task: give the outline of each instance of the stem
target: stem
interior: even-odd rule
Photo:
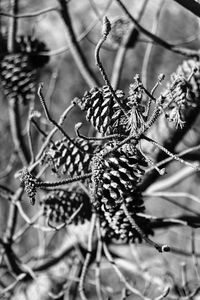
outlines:
[[[67,140],[68,140],[76,147],[81,151],[83,151],[81,147],[71,138],[70,137],[56,121],[51,117],[49,112],[47,108],[46,102],[43,95],[41,89],[42,91],[43,84],[40,84],[38,89],[38,93],[39,99],[44,110],[47,120],[53,124],[63,135]]]
[[[0,15],[0,16],[9,17],[14,19],[25,18],[29,18],[41,16],[43,14],[44,14],[54,11],[59,11],[59,7],[55,7],[57,6],[53,7],[48,7],[50,8],[40,10],[35,12],[22,14],[17,14],[16,12],[12,13],[1,12]]]
[[[197,2],[199,1],[193,0],[189,0],[191,1],[185,0],[173,0],[178,3],[191,12],[197,16],[200,17],[200,3]]]
[[[136,28],[144,34],[151,39],[156,43],[170,51],[183,55],[189,57],[194,57],[198,58],[199,56],[199,51],[193,50],[192,50],[185,48],[177,47],[163,40],[158,36],[150,32],[140,25],[137,21],[130,13],[123,3],[122,4],[121,0],[116,0],[116,1],[125,13],[130,20],[135,24]]]
[[[65,0],[58,0],[60,4],[61,8],[60,12],[64,22],[66,26],[67,36],[67,38],[70,50],[76,64],[81,74],[86,82],[91,88],[99,85],[98,81],[95,76],[92,72],[82,51],[76,39],[73,27],[72,26],[71,18],[68,10],[68,6]]]
[[[70,178],[56,182],[39,182],[39,181],[35,183],[36,187],[43,188],[50,187],[54,187],[58,186],[63,185],[74,182],[81,180],[86,179],[92,176],[92,173],[87,173],[87,174],[74,177],[75,178]]]
[[[26,166],[27,165],[30,158],[29,152],[25,143],[23,137],[21,133],[22,132],[20,119],[21,119],[19,112],[18,99],[14,98],[13,98],[9,100],[9,115],[11,131],[13,142],[15,146],[17,152],[20,158],[23,165],[24,166]]]
[[[95,56],[96,64],[100,71],[104,80],[110,91],[115,101],[119,106],[123,112],[126,117],[127,115],[127,114],[119,100],[115,93],[114,89],[113,89],[112,85],[111,85],[107,75],[102,64],[100,60],[100,51],[101,47],[106,40],[107,36],[109,32],[108,32],[104,34],[103,34],[97,45],[95,49]],[[105,22],[109,22],[107,18],[105,18]]]
[[[8,42],[7,46],[8,50],[9,53],[13,53],[15,49],[15,40],[17,29],[17,22],[16,18],[12,17],[9,21],[8,36]],[[17,14],[18,10],[18,0],[10,0],[10,11],[13,15]]]
[[[88,238],[88,243],[87,252],[82,269],[80,279],[79,288],[79,292],[82,300],[87,300],[87,298],[84,291],[84,283],[88,267],[91,259],[92,249],[92,245],[94,229],[95,229],[97,215],[94,213],[92,216],[91,222],[89,235]]]
[[[128,31],[124,37],[117,52],[114,63],[111,79],[111,84],[115,90],[118,87],[122,73],[122,70],[124,61],[126,54],[126,52],[131,41],[131,47],[134,48],[138,39],[138,30],[136,29],[134,24],[133,24]],[[145,9],[148,3],[148,0],[144,0],[146,1],[143,1],[141,8],[138,14],[138,19],[137,17],[138,22],[140,21],[145,11]]]

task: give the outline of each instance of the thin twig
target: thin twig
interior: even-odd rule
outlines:
[[[200,278],[199,269],[199,267],[198,258],[197,258],[195,246],[195,233],[196,233],[194,228],[192,228],[191,231],[191,244],[192,258],[193,262],[196,275],[199,281]]]
[[[138,23],[136,19],[132,16],[126,7],[121,1],[122,0],[116,0],[116,1],[130,20],[135,24],[136,28],[151,39],[158,44],[168,50],[182,55],[188,57],[198,58],[199,56],[199,51],[187,49],[188,48],[183,48],[177,47],[171,44],[170,44],[156,35],[151,33]]]
[[[125,286],[125,287],[135,295],[139,296],[141,299],[146,300],[150,300],[144,296],[141,292],[130,285],[127,281],[123,274],[118,267],[115,262],[105,242],[103,242],[103,247],[104,253],[106,257],[110,263],[113,267],[116,273],[119,277],[122,283],[123,282]]]
[[[175,160],[185,165],[190,166],[190,167],[195,169],[196,171],[200,171],[199,163],[198,165],[196,164],[192,164],[186,161],[179,157],[167,150],[167,149],[157,142],[146,136],[142,136],[144,139],[150,142],[156,146],[161,150],[167,154],[167,155],[171,157]]]
[[[91,88],[99,85],[98,81],[96,77],[91,70],[89,66],[81,48],[76,39],[70,16],[68,9],[68,5],[65,0],[58,0],[60,4],[61,8],[60,13],[66,26],[67,38],[69,47],[72,55],[81,74],[86,82]]]
[[[1,179],[8,176],[13,170],[13,165],[16,161],[16,156],[17,154],[15,150],[11,155],[11,156],[7,164],[5,169],[4,170],[0,172],[0,179]]]
[[[99,22],[99,19],[95,20],[91,23],[90,23],[86,29],[76,38],[77,43],[78,43],[84,39],[84,38],[88,36],[88,35]],[[51,56],[58,55],[64,53],[69,50],[70,50],[70,48],[67,44],[67,46],[64,46],[58,49],[43,52],[39,52],[39,55],[42,55],[47,56],[45,55]],[[109,0],[108,3],[103,11],[101,15],[101,19],[104,16],[108,9],[111,5],[113,1],[114,0]]]
[[[104,16],[103,23],[102,35],[96,46],[95,51],[95,58],[96,64],[100,71],[104,80],[110,91],[113,97],[115,102],[118,104],[125,116],[127,116],[127,114],[123,107],[122,103],[121,103],[116,94],[109,80],[105,70],[101,62],[100,57],[100,50],[103,44],[106,40],[111,28],[111,26],[109,21],[106,16],[105,18]]]
[[[85,294],[84,287],[84,283],[88,267],[91,259],[92,249],[93,236],[95,228],[97,215],[94,212],[91,219],[90,230],[88,237],[88,243],[87,252],[82,269],[80,279],[79,288],[79,292],[82,300],[87,300],[87,298]]]
[[[142,230],[136,223],[134,219],[133,219],[129,213],[125,204],[123,204],[123,210],[128,220],[132,226],[132,230],[133,229],[139,234],[142,239],[155,248],[160,252],[168,252],[170,251],[170,247],[168,245],[164,244],[165,245],[159,244],[157,243],[152,240],[146,236],[144,232]]]
[[[86,173],[86,174],[65,179],[60,181],[54,182],[43,182],[37,181],[35,184],[35,186],[40,188],[53,187],[53,188],[57,186],[63,185],[74,182],[85,179],[90,178],[92,175],[92,173]]]
[[[103,246],[101,234],[100,227],[100,221],[98,217],[96,224],[96,229],[98,241],[97,245],[96,262],[95,274],[96,288],[97,296],[98,300],[103,300],[103,297],[101,291],[100,271],[101,262],[102,258],[102,252]]]
[[[200,17],[200,3],[198,1],[194,0],[189,0],[191,1],[185,0],[173,0],[175,1],[191,12],[197,16]]]
[[[131,41],[131,47],[133,48],[138,40],[138,31],[135,27],[135,25],[131,25],[130,28],[123,38],[120,45],[116,55],[113,67],[111,78],[111,84],[115,90],[118,87],[120,80],[122,72],[123,64],[125,59],[126,51],[128,50],[128,46],[130,43]],[[144,0],[142,4],[137,18],[138,22],[140,22],[144,13],[149,0]],[[135,40],[132,39],[135,38]]]
[[[148,76],[148,72],[149,62],[151,54],[152,49],[154,44],[152,43],[148,43],[146,48],[143,61],[141,70],[142,78],[142,82],[145,87],[148,88],[148,84],[147,80]],[[158,27],[159,23],[159,19],[162,7],[163,7],[163,3],[162,1],[156,13],[154,18],[151,32],[154,34],[156,34]],[[138,21],[139,23],[139,20]]]
[[[26,166],[28,163],[30,159],[29,151],[28,150],[22,135],[21,132],[22,132],[21,125],[21,121],[20,123],[21,118],[19,112],[19,106],[18,99],[14,98],[10,99],[9,100],[9,117],[11,130],[13,142],[16,150],[20,158],[23,165]]]
[[[60,11],[60,8],[55,6],[53,7],[51,7],[40,10],[35,12],[29,13],[19,14],[15,13],[11,14],[13,13],[0,12],[0,16],[3,16],[12,18],[17,19],[24,18],[28,18],[37,17],[50,12],[55,11]]]
[[[71,143],[81,151],[82,151],[82,149],[79,145],[75,143],[73,139],[69,136],[57,122],[51,117],[46,104],[44,97],[42,93],[42,90],[43,84],[41,83],[38,88],[38,95],[43,108],[46,116],[47,120],[53,124],[63,135],[66,139],[70,141]]]
[[[196,196],[189,193],[183,192],[167,192],[163,191],[163,189],[162,188],[161,192],[153,191],[153,192],[148,190],[147,188],[146,192],[143,193],[144,196],[157,197],[163,197],[161,196],[165,197],[178,198],[186,198],[191,200],[199,204],[200,204],[200,198],[196,197]]]
[[[179,153],[174,154],[178,157],[181,157],[189,153],[200,150],[200,145],[196,145],[198,146],[194,146],[180,152],[181,153]],[[154,165],[155,166],[159,167],[163,165],[164,164],[166,164],[173,160],[173,157],[169,157],[165,159]],[[145,171],[147,173],[153,170],[154,168],[155,167],[151,167]]]
[[[165,179],[159,181],[154,183],[148,187],[145,191],[149,193],[156,192],[163,190],[166,190],[176,185],[180,182],[181,182],[189,176],[190,176],[195,173],[196,173],[196,170],[190,167],[185,167]]]

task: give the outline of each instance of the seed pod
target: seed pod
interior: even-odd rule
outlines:
[[[34,99],[36,87],[36,76],[37,68],[43,66],[48,60],[48,56],[42,56],[38,53],[46,51],[45,45],[41,42],[28,36],[22,36],[17,38],[16,42],[16,46],[15,53],[5,53],[0,59],[0,74],[2,85],[3,85],[4,93],[8,99],[15,98],[19,100],[24,104],[26,104],[33,99]]]
[[[80,148],[77,147],[72,143],[68,140],[64,139],[56,141],[53,145],[51,145],[49,149],[45,154],[43,161],[48,163],[53,164],[53,171],[57,173],[61,171],[62,174],[66,174],[71,177],[78,175],[78,176],[89,172],[90,157],[90,153],[94,153],[97,144],[93,142],[89,142],[79,138],[73,139],[73,140]]]
[[[75,188],[67,189],[69,190],[56,191],[48,193],[42,200],[43,210],[45,216],[49,216],[50,220],[57,223],[60,222],[67,222],[74,213],[81,207],[77,214],[72,221],[75,225],[79,223],[83,223],[87,220],[90,220],[92,212],[91,207],[90,200],[88,196],[81,189]]]
[[[24,186],[25,191],[30,199],[30,203],[33,205],[35,204],[35,200],[36,192],[37,192],[36,187],[37,179],[29,172],[27,168],[23,168],[22,172],[21,170],[20,180]]]

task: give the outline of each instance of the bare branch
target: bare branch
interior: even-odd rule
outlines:
[[[68,5],[66,4],[65,0],[58,0],[61,6],[61,10],[60,12],[66,27],[68,44],[73,57],[81,74],[86,82],[91,88],[99,85],[98,81],[95,76],[92,72],[87,62],[86,58],[85,58],[82,50],[77,42],[75,35],[74,30],[72,26],[71,19],[68,9]]]

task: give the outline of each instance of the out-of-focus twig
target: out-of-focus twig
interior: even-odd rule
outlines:
[[[113,267],[116,273],[119,277],[121,281],[122,282],[123,282],[125,286],[129,291],[135,295],[139,296],[141,299],[145,300],[149,300],[148,298],[144,296],[141,292],[129,284],[121,271],[116,264],[107,246],[105,242],[103,242],[103,247],[104,253],[106,257]]]
[[[9,114],[10,124],[13,142],[16,150],[21,160],[23,165],[27,165],[30,158],[29,152],[25,143],[24,139],[22,135],[21,123],[20,121],[21,119],[19,111],[19,104],[17,99],[15,98],[9,100]]]
[[[148,89],[148,84],[147,80],[148,76],[148,70],[151,53],[152,49],[154,44],[152,43],[148,43],[146,47],[146,48],[143,61],[141,70],[142,78],[142,82],[144,86]],[[155,15],[152,26],[151,32],[154,34],[156,34],[158,27],[159,23],[159,19],[161,11],[163,6],[163,2],[162,1]],[[139,23],[139,20],[138,21]]]
[[[78,68],[81,74],[86,82],[91,88],[99,85],[97,79],[91,70],[81,48],[76,39],[73,27],[72,26],[71,17],[68,10],[68,5],[65,0],[58,0],[60,4],[61,8],[60,12],[64,22],[66,26],[67,38],[70,50]]]
[[[111,84],[115,90],[118,87],[120,80],[122,72],[123,64],[125,58],[126,52],[128,48],[129,43],[131,42],[131,47],[132,49],[135,45],[138,39],[138,32],[134,24],[130,25],[130,28],[123,38],[120,45],[116,55],[113,67],[111,78]],[[139,23],[145,11],[145,9],[148,3],[148,0],[144,0],[142,4],[140,10],[138,14],[138,18],[137,19]]]
[[[77,43],[81,41],[86,37],[88,36],[88,35],[99,22],[99,19],[95,19],[94,21],[89,24],[87,28],[76,38]],[[61,54],[69,50],[71,48],[68,45],[66,46],[64,46],[58,49],[42,52],[38,53],[41,55],[45,55],[52,56]],[[100,16],[101,20],[111,5],[113,0],[109,0],[108,3],[105,8],[102,12]]]
[[[196,173],[196,170],[190,167],[185,167],[165,179],[161,180],[158,181],[148,187],[145,191],[149,193],[156,192],[163,190],[169,189],[170,188],[182,181],[189,176]],[[196,165],[199,165],[199,163],[196,163]]]
[[[192,228],[191,231],[191,243],[192,257],[195,271],[196,275],[199,281],[200,277],[199,270],[199,265],[196,253],[195,238],[196,238],[195,233],[196,233],[194,228]]]
[[[82,300],[87,300],[85,293],[84,289],[85,291],[84,284],[86,275],[90,261],[92,256],[92,252],[93,236],[96,224],[97,215],[94,212],[91,219],[90,230],[88,237],[88,244],[86,257],[85,257],[83,265],[81,272],[80,279],[79,288],[79,292]]]
[[[137,22],[137,21],[131,14],[121,0],[116,0],[116,1],[130,20],[135,24],[136,28],[155,42],[166,49],[175,53],[177,53],[187,57],[194,57],[198,58],[199,56],[199,51],[180,47],[177,47],[171,44],[170,44],[156,35],[147,30]]]
[[[60,8],[57,6],[53,6],[55,7],[51,7],[40,10],[35,12],[29,13],[19,14],[15,13],[11,14],[13,13],[0,12],[0,16],[3,16],[17,19],[24,18],[30,18],[40,16],[47,13],[54,11],[60,11]]]
[[[51,267],[56,264],[60,261],[66,256],[68,255],[78,242],[77,238],[75,236],[71,236],[69,240],[66,242],[58,249],[47,258],[42,261],[32,268],[33,271],[36,272],[43,271]]]
[[[11,155],[11,156],[8,163],[7,164],[6,168],[2,171],[0,173],[0,179],[1,179],[7,176],[12,172],[14,163],[16,162],[16,156],[17,154],[15,150]]]
[[[199,17],[200,17],[200,3],[198,1],[194,0],[189,0],[191,1],[185,0],[173,0],[178,3],[182,6],[188,10],[192,13]]]

